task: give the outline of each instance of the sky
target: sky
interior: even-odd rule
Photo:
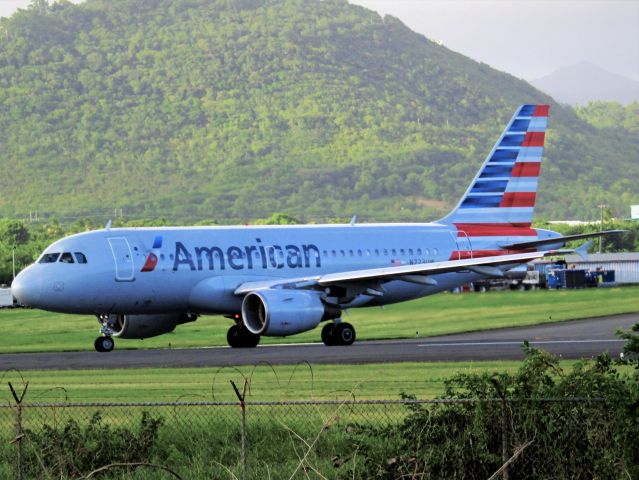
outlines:
[[[531,80],[547,75],[562,67],[586,61],[618,74],[639,80],[639,0],[389,0],[348,0],[352,3],[397,17],[410,28],[432,40],[437,40],[453,50],[524,79]]]
[[[443,44],[453,50],[526,80],[534,80],[563,67],[586,61],[618,74],[639,80],[639,0],[348,0],[354,4],[397,17],[411,29]],[[25,8],[31,0],[0,0],[0,16],[9,16],[18,8]]]

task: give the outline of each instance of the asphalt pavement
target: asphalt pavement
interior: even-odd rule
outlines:
[[[327,347],[321,344],[262,345],[252,349],[234,349],[227,347],[176,349],[136,350],[117,349],[127,343],[116,341],[116,349],[108,354],[94,351],[5,354],[0,354],[0,371],[12,368],[22,370],[139,368],[150,367],[200,367],[266,364],[274,365],[295,364],[304,361],[314,364],[356,364],[390,362],[476,361],[489,360],[518,360],[524,357],[521,346],[525,339],[533,345],[567,359],[590,358],[606,351],[615,358],[623,350],[623,342],[614,334],[618,328],[628,329],[635,323],[639,322],[639,314],[627,314],[525,327],[501,329],[435,337],[377,341],[361,341],[349,346]]]

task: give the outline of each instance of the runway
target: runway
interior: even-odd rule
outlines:
[[[348,347],[327,347],[322,344],[266,345],[251,349],[233,349],[229,347],[147,350],[115,350],[108,354],[92,351],[76,352],[7,354],[0,355],[0,369],[38,370],[55,369],[99,369],[159,367],[199,367],[268,364],[295,364],[304,361],[314,364],[356,364],[390,362],[475,361],[490,360],[518,360],[524,357],[520,346],[524,340],[529,340],[532,345],[567,359],[591,358],[605,351],[616,358],[623,349],[623,341],[617,338],[614,332],[622,326],[626,330],[639,321],[639,314],[627,314],[517,328],[511,328],[427,338],[358,342]],[[120,347],[127,344],[116,340]]]

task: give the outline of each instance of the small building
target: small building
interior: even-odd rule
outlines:
[[[592,271],[601,270],[615,270],[615,282],[620,284],[639,283],[639,252],[622,252],[620,253],[606,253],[596,254],[598,253],[589,254],[587,260],[582,259],[579,255],[566,255],[565,258],[567,268],[579,269]]]
[[[11,292],[11,289],[7,288],[0,288],[0,308],[11,307],[15,306],[14,305],[14,299]]]

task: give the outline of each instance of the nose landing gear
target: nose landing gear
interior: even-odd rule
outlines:
[[[101,336],[94,341],[94,346],[97,352],[110,352],[114,349],[115,343],[112,337],[114,332],[113,328],[115,325],[115,316],[103,315],[99,315],[97,318],[101,326],[100,331]]]

